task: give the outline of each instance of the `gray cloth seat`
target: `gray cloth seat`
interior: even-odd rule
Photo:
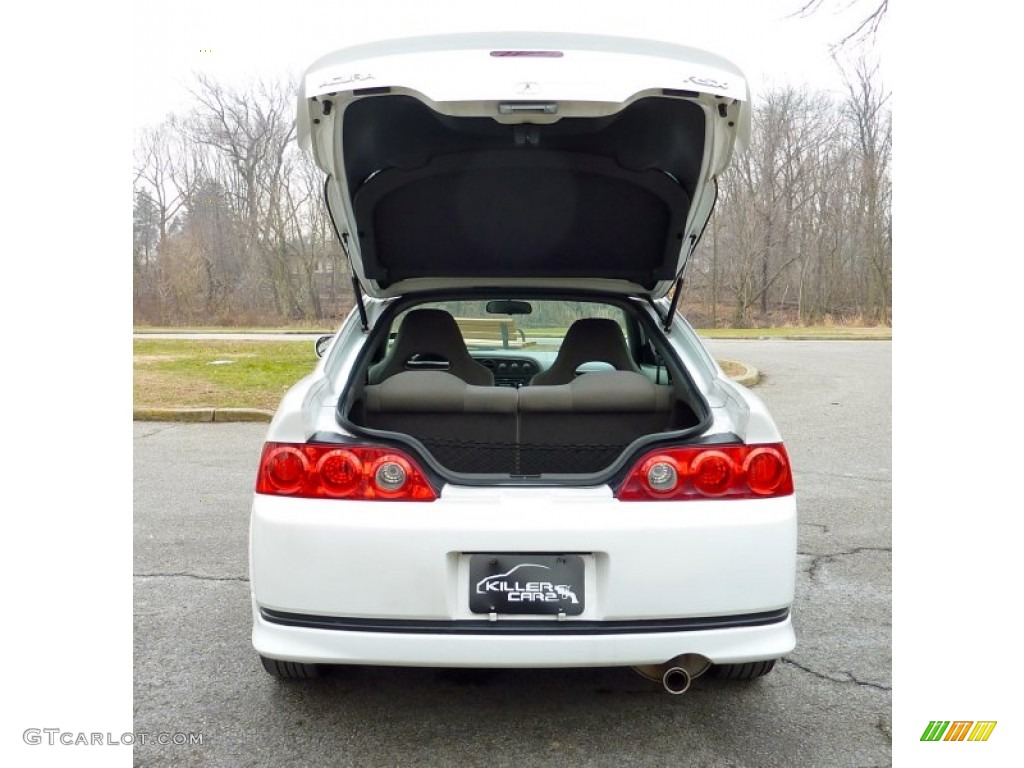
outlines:
[[[611,413],[616,412],[636,414],[655,413],[668,413],[672,408],[674,394],[671,386],[656,384],[642,374],[630,371],[591,372],[564,385],[532,386],[519,389],[519,412],[524,413],[570,412],[579,414],[588,413]]]
[[[530,382],[531,386],[568,384],[576,378],[576,370],[580,365],[590,362],[603,362],[611,365],[618,371],[629,371],[640,374],[640,370],[629,354],[621,328],[614,320],[602,318],[584,318],[574,322],[569,328],[554,361],[549,369],[534,376]]]
[[[624,371],[588,373],[565,385],[516,388],[471,385],[448,373],[436,371],[400,372],[378,384],[364,386],[353,420],[369,428],[410,435],[420,441],[441,465],[455,472],[507,475],[529,475],[597,472],[612,464],[636,438],[696,424],[696,417],[686,405],[678,401],[671,386],[656,384],[641,374]]]
[[[364,424],[370,428],[412,435],[419,440],[441,464],[455,472],[506,474],[512,472],[516,461],[517,412],[518,398],[515,388],[487,386],[468,384],[452,374],[438,371],[404,371],[387,378],[381,383],[364,387],[362,400]]]
[[[364,387],[363,396],[367,413],[399,413],[480,414],[493,413],[514,415],[517,409],[517,390],[513,388],[475,385],[467,383],[451,373],[438,371],[404,371],[389,377],[381,383]]]
[[[586,473],[599,471],[617,459],[628,445],[638,438],[683,426],[679,419],[691,420],[692,414],[679,412],[672,386],[655,384],[642,374],[628,371],[586,373],[567,384],[525,387],[519,390],[518,472],[529,475],[556,472]]]
[[[403,371],[415,370],[415,355],[440,364],[447,363],[447,372],[469,384],[485,386],[494,386],[494,375],[488,368],[474,360],[470,355],[454,318],[444,310],[429,308],[409,310],[400,325],[393,345],[383,360],[369,369],[368,378],[369,384],[377,384]]]

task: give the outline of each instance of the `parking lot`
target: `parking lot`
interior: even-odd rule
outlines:
[[[799,569],[794,617],[798,647],[766,678],[741,684],[699,677],[686,695],[673,697],[628,669],[515,670],[471,671],[358,667],[321,680],[284,684],[265,674],[251,648],[247,569],[248,510],[265,424],[190,424],[138,422],[134,425],[134,595],[135,731],[200,734],[199,744],[135,745],[135,763],[147,766],[536,766],[884,766],[891,762],[891,342],[711,341],[715,356],[755,364],[765,377],[755,391],[765,400],[782,431],[794,466],[800,516]]]

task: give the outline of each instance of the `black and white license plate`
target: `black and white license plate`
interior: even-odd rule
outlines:
[[[469,565],[470,591],[469,605],[471,612],[482,614],[496,613],[505,614],[580,615],[585,608],[584,579],[584,561],[581,555],[477,554],[471,556]]]

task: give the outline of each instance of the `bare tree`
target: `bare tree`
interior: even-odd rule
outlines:
[[[146,190],[136,187],[134,195],[133,216],[133,306],[137,315],[145,311],[152,285],[150,277],[159,241],[159,209]]]
[[[135,186],[147,196],[136,201],[137,215],[156,216],[161,235],[153,268],[136,280],[146,288],[147,302],[136,302],[139,318],[161,315],[182,321],[241,322],[282,321],[333,316],[348,308],[348,270],[322,202],[323,174],[294,143],[294,86],[289,83],[262,83],[246,89],[231,88],[205,77],[198,77],[193,90],[194,106],[187,114],[173,116],[141,136],[136,149]]]
[[[778,321],[808,323],[848,320],[887,323],[891,317],[891,228],[890,133],[887,107],[874,71],[864,65],[848,78],[848,96],[840,102],[828,94],[785,88],[768,91],[755,108],[750,150],[735,157],[729,171],[720,179],[720,200],[708,231],[694,258],[684,301],[687,312],[716,324],[721,319],[720,306],[731,298],[731,324],[740,325]]]
[[[833,51],[853,43],[862,42],[875,39],[882,23],[887,16],[889,0],[843,0],[842,5],[843,9],[856,5],[868,5],[867,9],[862,17],[853,30],[832,45]],[[823,7],[834,7],[838,4],[836,0],[807,0],[794,12],[794,16],[808,16],[814,14]]]
[[[750,308],[757,304],[763,316],[768,313],[773,291],[779,285],[783,286],[783,298],[790,292],[784,281],[794,265],[798,265],[803,257],[801,215],[813,199],[816,164],[822,147],[830,139],[834,126],[826,98],[788,87],[768,92],[754,115],[752,143],[748,151],[734,160],[733,166],[723,179],[722,207],[719,213],[726,225],[730,264],[726,271],[726,281],[736,297],[734,322],[743,322]],[[723,233],[720,227],[713,230],[716,248]]]
[[[306,315],[297,291],[290,264],[292,248],[288,240],[282,203],[286,169],[286,156],[294,143],[293,88],[279,84],[262,84],[248,93],[229,88],[200,75],[193,93],[198,105],[189,122],[190,136],[194,142],[211,150],[224,165],[221,181],[229,205],[244,223],[243,238],[247,260],[260,266],[272,295],[278,316],[296,318]]]
[[[871,66],[862,57],[846,75],[848,96],[845,107],[859,160],[858,209],[857,221],[861,230],[861,243],[868,272],[867,288],[874,321],[886,323],[890,322],[892,269],[891,254],[891,115],[888,109],[889,95],[878,82],[876,66]]]
[[[186,203],[187,196],[177,183],[175,158],[173,145],[176,137],[175,122],[172,117],[159,125],[144,131],[136,144],[135,155],[134,182],[136,188],[145,190],[147,197],[154,203],[160,244],[166,238],[169,224]]]

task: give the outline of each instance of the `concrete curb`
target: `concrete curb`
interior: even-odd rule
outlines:
[[[270,422],[273,416],[273,411],[250,408],[157,408],[135,407],[133,411],[133,421],[162,421],[196,423],[204,423],[217,422],[225,423],[234,422]]]
[[[274,414],[273,411],[251,408],[215,408],[211,407],[191,408],[170,408],[134,407],[133,412],[133,421],[152,421],[198,423],[270,422]],[[738,361],[724,361],[744,368],[744,374],[729,377],[745,387],[754,387],[760,380],[760,374],[757,368]]]
[[[755,367],[739,361],[734,361],[720,360],[719,363],[729,363],[743,368],[744,372],[739,375],[729,377],[734,381],[746,387],[750,388],[757,385],[760,380],[760,371]]]

